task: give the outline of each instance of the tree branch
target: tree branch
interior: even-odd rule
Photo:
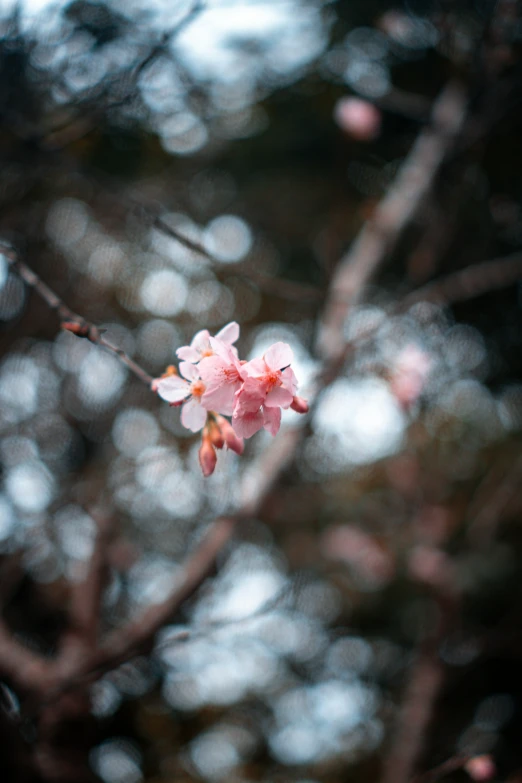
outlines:
[[[88,320],[72,311],[54,291],[45,283],[39,277],[36,273],[21,260],[15,250],[4,242],[0,242],[0,252],[5,258],[13,270],[46,302],[50,309],[56,312],[62,328],[73,333],[77,336],[86,338],[92,343],[102,347],[112,353],[137,377],[149,387],[153,379],[147,372],[121,349],[103,336],[103,330]]]
[[[364,226],[346,254],[340,261],[333,278],[318,340],[318,351],[331,359],[339,358],[344,349],[343,328],[349,309],[359,302],[367,284],[383,261],[391,254],[404,230],[411,222],[434,182],[439,169],[454,145],[465,119],[466,100],[462,87],[451,82],[443,91],[434,105],[430,125],[421,133],[399,171],[395,182],[378,205],[372,218]]]

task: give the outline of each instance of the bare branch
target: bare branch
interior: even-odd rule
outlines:
[[[77,336],[86,338],[91,342],[104,348],[115,355],[130,371],[149,387],[153,379],[147,372],[121,349],[103,336],[103,331],[93,323],[73,312],[53,290],[39,278],[37,274],[21,260],[16,252],[8,244],[0,242],[0,252],[8,262],[11,268],[46,302],[49,307],[57,313],[61,327],[71,332]]]
[[[30,650],[16,639],[8,628],[4,621],[0,618],[0,677],[6,677],[23,693],[30,691],[42,692],[42,687],[46,684],[52,668],[52,663],[42,656]]]
[[[522,253],[517,252],[507,256],[493,259],[469,266],[459,271],[414,290],[403,298],[400,303],[401,309],[405,309],[420,301],[427,301],[443,304],[450,304],[454,302],[463,301],[480,296],[492,290],[500,289],[514,283],[522,277]]]
[[[462,754],[451,757],[439,765],[428,771],[417,776],[413,779],[412,783],[435,783],[452,772],[462,769],[469,760],[471,756]]]
[[[438,656],[438,651],[434,644],[429,644],[422,649],[412,671],[399,715],[396,736],[390,753],[386,761],[382,783],[408,783],[421,752],[428,725],[431,719],[435,701],[440,691],[444,677],[443,668]]]
[[[92,651],[96,649],[98,640],[100,613],[100,606],[107,574],[107,547],[111,530],[110,520],[107,516],[91,511],[90,515],[95,521],[97,525],[97,534],[85,577],[82,581],[72,585],[69,612],[70,626],[64,637],[59,658],[63,661],[69,654],[71,645],[83,651]]]
[[[404,230],[411,222],[434,182],[439,169],[452,148],[463,125],[465,117],[466,101],[462,88],[452,82],[443,91],[434,106],[430,125],[419,136],[410,153],[402,164],[395,182],[377,207],[373,216],[364,226],[348,252],[340,261],[330,287],[330,294],[318,340],[319,352],[334,360],[344,352],[343,328],[349,309],[359,302],[367,284],[378,268],[391,253]]]
[[[319,341],[325,350],[325,358],[317,383],[318,393],[334,380],[342,368],[342,360],[346,348],[343,333],[344,320],[349,306],[360,299],[369,280],[392,247],[403,229],[416,212],[418,201],[426,192],[462,124],[465,102],[460,88],[450,84],[442,94],[434,108],[432,127],[422,133],[399,174],[396,184],[378,209],[376,218],[363,228],[351,251],[340,263],[329,290]],[[80,681],[91,678],[118,665],[139,652],[150,648],[157,632],[197,590],[212,571],[217,556],[232,537],[238,520],[257,511],[296,454],[305,432],[305,427],[289,432],[285,438],[279,438],[263,457],[263,465],[255,472],[247,472],[243,485],[243,504],[236,516],[216,520],[186,562],[182,582],[163,603],[148,610],[134,621],[112,633],[93,656],[87,656],[73,673],[62,679],[54,690],[54,698]]]

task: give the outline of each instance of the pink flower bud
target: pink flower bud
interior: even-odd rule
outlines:
[[[211,441],[214,447],[218,449],[222,449],[225,444],[225,439],[222,432],[220,425],[214,420],[209,417],[207,425],[207,430]]]
[[[227,447],[240,455],[244,452],[244,440],[236,434],[228,420],[221,416],[217,416],[217,422],[225,441]]]
[[[296,412],[302,414],[306,414],[309,410],[309,406],[307,401],[301,397],[297,396],[294,396],[291,404],[290,408]]]
[[[367,101],[353,97],[347,97],[339,100],[336,104],[334,111],[334,118],[339,127],[347,134],[356,140],[368,142],[379,136],[381,127],[381,113],[375,106]]]
[[[496,767],[493,758],[488,754],[484,754],[469,759],[464,766],[465,771],[467,772],[471,779],[480,783],[492,780],[496,775]]]
[[[199,450],[199,461],[204,476],[207,477],[213,473],[217,462],[217,455],[208,432],[204,432],[202,438],[202,444]]]

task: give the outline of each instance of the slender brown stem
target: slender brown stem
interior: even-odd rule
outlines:
[[[91,342],[104,348],[115,355],[132,373],[148,386],[152,383],[153,378],[137,363],[132,359],[119,347],[103,336],[103,330],[88,320],[72,311],[58,295],[29,267],[21,260],[15,250],[4,243],[0,243],[0,252],[8,262],[10,266],[47,304],[53,310],[57,313],[61,327],[71,332],[77,336],[86,338]]]

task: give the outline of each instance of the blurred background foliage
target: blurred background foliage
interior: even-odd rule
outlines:
[[[488,285],[478,296],[395,309],[408,292],[450,273],[519,251],[522,245],[521,22],[519,3],[493,0],[371,0],[242,0],[31,3],[3,6],[0,27],[0,234],[73,309],[107,329],[109,337],[156,376],[200,327],[216,331],[232,319],[241,323],[240,354],[250,356],[278,339],[291,343],[304,397],[322,357],[314,349],[315,331],[333,269],[385,192],[428,118],[433,100],[451,77],[466,83],[472,121],[405,235],[344,328],[358,348],[321,399],[299,457],[270,495],[258,518],[246,521],[221,557],[216,575],[162,633],[152,654],[126,663],[93,684],[89,758],[92,772],[107,783],[197,781],[327,783],[380,780],[419,650],[442,620],[452,619],[436,646],[446,677],[434,697],[420,765],[425,770],[457,755],[493,754],[500,780],[521,780],[520,567],[522,371],[519,283]],[[94,545],[93,507],[111,515],[115,531],[108,552],[112,572],[103,603],[102,627],[108,630],[163,599],[176,582],[185,553],[212,519],[235,508],[240,480],[267,446],[268,434],[250,440],[245,458],[222,454],[214,477],[202,479],[197,464],[198,439],[179,426],[179,412],[160,402],[108,353],[59,329],[55,316],[28,290],[0,255],[0,461],[0,595],[7,623],[26,645],[52,655],[64,625],[69,586],[80,578]],[[22,780],[20,753],[6,719],[0,759],[5,780]],[[33,729],[8,682],[4,683],[5,711],[19,714],[24,743],[35,745]],[[374,125],[352,125],[350,95],[375,106]],[[178,241],[171,229],[206,249],[210,258]],[[297,416],[288,411],[284,425],[296,425]],[[466,780],[460,769],[447,779]]]

